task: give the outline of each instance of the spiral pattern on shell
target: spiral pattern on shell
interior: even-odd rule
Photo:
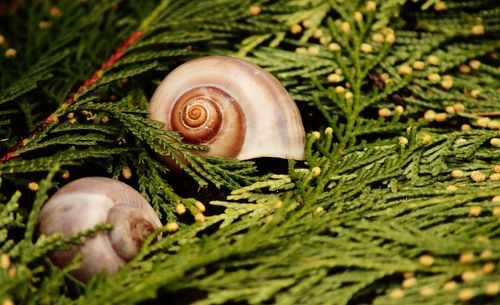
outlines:
[[[189,90],[178,98],[172,109],[171,122],[170,122],[173,129],[181,134],[187,142],[197,144],[215,144],[220,145],[222,141],[220,136],[221,128],[224,133],[224,144],[229,148],[234,148],[226,150],[222,156],[233,157],[238,153],[242,145],[244,138],[244,118],[241,109],[236,101],[230,95],[215,87],[207,86],[205,87],[196,87]]]
[[[304,158],[305,134],[299,112],[294,102],[276,78],[256,65],[235,58],[219,56],[209,56],[190,61],[173,70],[162,82],[151,99],[149,110],[150,118],[163,122],[165,129],[179,132],[186,142],[209,146],[209,151],[199,153],[243,160],[261,157],[275,157],[300,160]]]

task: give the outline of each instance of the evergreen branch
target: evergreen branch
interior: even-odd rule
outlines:
[[[29,138],[17,152],[21,157],[1,163],[2,179],[0,203],[0,299],[21,304],[133,304],[163,300],[192,304],[411,304],[441,305],[447,303],[495,304],[499,301],[498,264],[500,260],[500,230],[498,122],[498,7],[488,0],[363,1],[281,0],[276,1],[202,0],[187,4],[181,0],[162,1],[151,14],[140,11],[99,25],[103,31],[120,22],[145,33],[126,50],[126,54],[80,94],[72,105],[66,105],[37,135]],[[162,131],[158,123],[145,118],[148,95],[163,76],[191,54],[238,54],[274,73],[298,102],[308,133],[305,162],[288,161],[288,174],[271,174],[280,167],[259,162],[260,177],[253,174],[253,164],[197,156],[191,152],[204,147],[182,143],[179,134]],[[97,276],[84,287],[66,274],[78,266],[78,258],[62,270],[51,265],[43,256],[50,251],[65,249],[105,227],[96,228],[73,237],[43,236],[28,244],[22,237],[33,233],[33,220],[44,195],[14,192],[27,184],[27,173],[48,172],[53,164],[84,169],[82,175],[106,172],[116,178],[129,179],[168,224],[147,238],[138,255],[111,277]],[[0,75],[0,84],[21,94],[0,105],[0,122],[19,122],[18,118],[26,117],[26,126],[35,126],[51,107],[50,100],[62,100],[74,83],[60,80],[56,65],[66,73],[68,58],[79,64],[88,58],[69,55],[60,59],[51,55],[46,69],[53,77],[36,81],[38,75],[22,65],[5,65],[15,80]],[[213,192],[181,191],[170,177],[192,177],[202,185],[211,184],[231,188],[231,195],[208,204]],[[52,49],[73,54],[79,48],[92,46],[96,39],[70,47],[63,42],[76,38],[73,26]],[[169,171],[155,156],[164,154],[189,174],[182,176]],[[29,7],[27,27],[38,29],[40,0]],[[11,145],[10,137],[24,133],[12,126],[1,133],[4,148]],[[133,4],[123,0],[120,4],[141,8],[147,3]],[[97,31],[93,34],[104,42],[108,36]],[[21,79],[32,90],[22,93]],[[74,16],[92,17],[90,9]],[[89,65],[82,65],[80,74],[87,74]],[[81,79],[76,70],[70,78]],[[112,6],[95,5],[104,11]],[[3,64],[12,59],[0,57]],[[190,197],[203,198],[203,204]]]
[[[27,242],[31,242],[34,232],[36,224],[38,220],[38,214],[48,197],[47,193],[52,184],[52,180],[54,176],[59,170],[60,166],[56,163],[49,172],[46,178],[40,182],[39,186],[39,190],[33,204],[28,220],[24,236],[24,240]]]
[[[28,159],[24,160],[18,159],[1,165],[0,169],[3,175],[10,174],[40,172],[48,171],[53,168],[57,164],[61,164],[61,166],[65,166],[81,164],[83,159],[102,158],[109,158],[116,155],[120,155],[127,150],[124,148],[90,148],[79,150],[72,148],[64,150],[47,157],[40,157],[32,160]]]
[[[143,34],[142,28],[146,27],[159,13],[163,9],[167,6],[168,1],[163,1],[158,7],[141,25],[138,31],[131,34],[113,53],[108,60],[101,65],[100,69],[95,72],[90,79],[86,80],[83,85],[80,86],[75,93],[69,95],[63,103],[50,115],[28,135],[28,139],[35,137],[48,127],[53,120],[57,123],[58,117],[65,108],[78,100],[79,96],[83,94],[99,80],[101,79],[105,72],[115,65],[125,54],[127,48],[135,43]],[[10,147],[4,155],[0,159],[0,164],[18,156],[19,155],[17,151],[24,146],[24,140],[20,139],[14,146]],[[104,81],[99,82],[102,84],[118,79],[127,77],[138,73],[134,71],[135,72],[124,73],[119,77],[115,77],[103,82]],[[150,69],[151,67],[139,69],[139,73],[145,69]]]

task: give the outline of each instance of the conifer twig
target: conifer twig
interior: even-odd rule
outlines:
[[[493,117],[500,116],[500,111],[494,111],[490,112],[475,112],[476,115],[485,116],[491,116]]]
[[[78,97],[88,88],[101,79],[105,71],[112,67],[125,55],[127,48],[134,44],[144,33],[144,31],[151,22],[157,17],[160,12],[168,7],[169,0],[163,0],[140,25],[138,29],[131,34],[123,43],[118,46],[112,54],[90,78],[84,81],[82,85],[77,89],[75,93],[71,93],[57,109],[51,114],[40,124],[24,138],[21,137],[16,144],[10,147],[7,151],[0,159],[0,164],[15,158],[19,155],[18,150],[22,148],[28,143],[29,139],[33,138],[40,134],[53,122],[58,123],[58,119],[60,112],[70,105],[77,101]]]
[[[58,113],[69,105],[73,104],[77,99],[78,95],[84,92],[86,88],[88,88],[101,78],[105,70],[111,67],[121,59],[125,53],[126,48],[130,46],[142,36],[144,32],[136,31],[117,48],[107,61],[102,64],[100,69],[95,72],[92,77],[84,82],[75,93],[71,93],[64,101],[55,112],[51,114],[39,125],[31,132],[29,134],[27,138],[22,138],[13,146],[9,148],[7,152],[0,159],[0,164],[18,156],[17,152],[20,148],[24,147],[28,140],[29,139],[34,137],[39,134],[52,122],[58,123]]]

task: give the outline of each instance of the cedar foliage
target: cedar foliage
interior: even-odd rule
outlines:
[[[0,4],[0,32],[4,41],[0,45],[0,152],[4,157],[0,164],[0,298],[3,304],[146,304],[164,303],[203,304],[493,304],[500,302],[500,120],[500,79],[499,60],[500,6],[490,0],[398,0],[380,1],[300,0],[96,1],[40,1],[15,0]],[[305,162],[289,161],[285,172],[266,163],[242,162],[197,156],[193,151],[204,147],[185,144],[177,133],[161,131],[158,123],[147,119],[147,103],[157,85],[170,70],[189,59],[214,54],[235,56],[256,63],[277,76],[299,105],[308,133]],[[112,277],[98,276],[85,286],[68,275],[79,264],[78,258],[63,270],[53,266],[46,256],[50,251],[66,248],[99,231],[111,229],[105,224],[71,237],[35,235],[38,212],[50,195],[60,186],[81,176],[106,175],[133,185],[151,203],[165,224],[179,223],[179,230],[171,233],[168,225],[161,229],[163,238],[156,243],[151,235],[136,258]],[[131,34],[139,35],[110,66],[101,66]],[[157,159],[158,154],[173,157],[184,174],[170,172]],[[203,216],[198,200],[203,200],[209,213]],[[178,207],[184,205],[190,215],[178,215]],[[96,81],[82,85],[98,70]]]

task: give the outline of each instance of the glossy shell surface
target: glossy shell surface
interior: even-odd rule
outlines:
[[[305,134],[300,115],[295,103],[285,89],[274,76],[254,64],[231,57],[217,56],[209,56],[190,61],[176,68],[162,81],[151,99],[149,110],[150,118],[163,122],[165,129],[177,131],[183,136],[186,142],[206,145],[211,149],[205,154],[243,160],[261,157],[272,157],[302,160],[304,156]]]
[[[87,239],[84,244],[65,251],[58,251],[50,254],[52,260],[57,266],[64,267],[79,252],[83,255],[83,260],[81,267],[73,272],[74,276],[83,281],[87,281],[92,275],[105,271],[110,274],[115,272],[118,268],[126,263],[137,250],[134,241],[130,241],[130,228],[134,229],[139,224],[147,224],[151,226],[150,230],[161,226],[161,223],[153,209],[143,197],[131,187],[121,182],[106,177],[88,177],[73,181],[60,189],[47,201],[40,213],[38,225],[38,234],[50,235],[54,233],[59,233],[63,236],[69,236],[93,228],[96,224],[113,223],[113,229],[109,232],[98,232],[95,237]],[[127,240],[128,249],[114,249],[122,240]],[[118,237],[118,242],[113,242],[111,239],[113,234]],[[121,233],[124,227],[125,233]]]

